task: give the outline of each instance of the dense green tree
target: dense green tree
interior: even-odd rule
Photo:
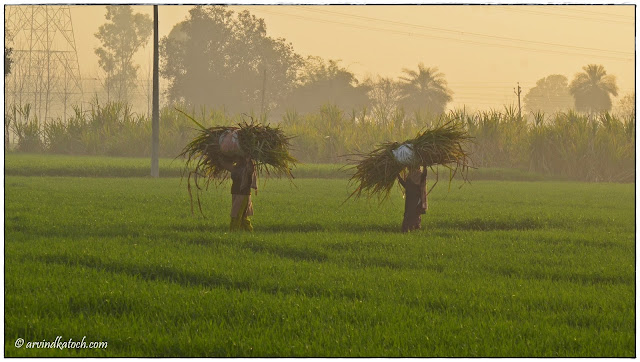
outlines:
[[[153,22],[148,15],[134,14],[130,5],[108,5],[105,17],[108,22],[100,26],[98,32],[94,35],[101,41],[102,46],[94,50],[99,58],[99,65],[106,74],[104,85],[109,98],[128,102],[130,92],[135,89],[137,76],[138,65],[133,64],[132,57],[148,40],[153,30]]]
[[[268,111],[276,106],[292,90],[301,61],[300,56],[294,53],[292,46],[283,39],[274,39],[267,36],[265,22],[246,11],[237,14],[223,6],[195,6],[189,13],[186,19],[175,26],[169,35],[162,40],[161,74],[170,81],[167,94],[170,101],[221,108],[231,113]]]
[[[288,109],[294,109],[298,112],[303,113],[317,112],[324,104],[332,104],[343,110],[351,110],[366,106],[368,102],[367,93],[369,89],[366,85],[359,83],[354,74],[339,64],[340,60],[330,60],[326,61],[319,57],[310,56],[305,61],[300,73],[297,85],[285,102],[284,106]]]
[[[524,107],[527,111],[534,112],[542,112],[546,114],[554,114],[558,112],[565,111],[573,107],[574,101],[569,91],[568,80],[565,76],[556,74],[545,77],[538,80],[535,87],[531,88],[523,98],[524,103]]]
[[[575,76],[569,87],[570,91],[574,98],[576,110],[582,112],[597,113],[611,110],[612,106],[611,95],[617,96],[618,89],[614,75],[607,75],[606,71],[602,65],[591,64],[583,67],[584,72],[578,73]]]
[[[425,67],[423,63],[418,64],[418,71],[407,69],[402,69],[406,76],[400,77],[401,104],[405,109],[414,111],[425,110],[431,113],[439,114],[444,112],[447,104],[451,101],[453,92],[447,87],[447,83],[443,74],[439,72],[437,67]]]

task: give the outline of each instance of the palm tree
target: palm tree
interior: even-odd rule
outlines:
[[[610,95],[617,96],[618,88],[616,84],[615,76],[606,74],[605,68],[601,65],[591,64],[583,67],[584,73],[577,73],[570,85],[569,89],[574,98],[576,110],[582,112],[595,113],[607,111],[611,111],[612,105]]]
[[[439,72],[437,67],[425,67],[423,63],[418,64],[418,71],[403,69],[406,76],[400,78],[400,84],[401,104],[407,108],[416,110],[423,108],[437,114],[444,113],[447,103],[451,101],[453,92],[447,88],[447,83],[443,74]]]

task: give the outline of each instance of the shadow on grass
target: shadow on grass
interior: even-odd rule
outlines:
[[[273,244],[267,241],[243,240],[239,240],[236,238],[227,238],[219,234],[208,238],[204,238],[198,235],[190,238],[184,239],[182,241],[190,244],[208,246],[224,246],[239,249],[249,250],[255,253],[260,253],[267,254],[296,261],[325,262],[328,258],[328,254],[322,251],[313,249],[313,247],[305,245],[294,247],[278,244]],[[243,234],[240,233],[234,233],[234,236]]]
[[[576,283],[586,285],[590,285],[607,284],[605,285],[622,284],[633,285],[635,280],[635,275],[606,275],[594,273],[588,274],[587,273],[573,272],[562,273],[555,271],[546,272],[539,270],[531,270],[527,271],[521,270],[508,266],[488,266],[487,270],[493,274],[503,277],[511,278],[548,280],[556,282],[563,282]]]
[[[300,294],[311,297],[336,297],[361,300],[365,297],[365,293],[357,290],[332,290],[322,289],[315,286],[308,286],[296,284],[288,286],[279,285],[270,285],[265,281],[265,285],[260,285],[254,282],[234,280],[222,274],[209,270],[204,273],[199,273],[160,265],[136,264],[114,261],[104,261],[97,257],[85,255],[72,256],[63,254],[51,254],[35,257],[39,261],[50,264],[85,267],[117,274],[122,274],[141,278],[148,281],[155,281],[171,283],[175,283],[185,287],[199,286],[209,288],[222,288],[231,290],[252,291],[257,291],[269,294]]]
[[[337,223],[335,225],[332,229],[337,231],[341,231],[353,233],[384,233],[401,234],[401,221],[396,224],[359,224]]]
[[[382,257],[367,257],[365,258],[349,258],[349,265],[359,268],[379,268],[390,269],[395,271],[404,270],[416,270],[433,272],[438,273],[442,273],[444,269],[443,265],[432,263],[422,263],[410,260],[393,260]]]
[[[360,224],[334,223],[330,225],[325,225],[318,223],[282,224],[263,224],[253,221],[254,233],[306,233],[329,232],[364,233],[370,232],[385,233],[401,233],[401,228],[400,224]],[[221,225],[197,225],[193,226],[185,225],[172,225],[164,229],[170,231],[187,232],[196,231],[200,232],[223,233],[229,232],[229,225]]]
[[[627,248],[630,246],[624,242],[620,242],[608,240],[591,240],[584,238],[573,238],[569,239],[565,238],[537,237],[536,242],[550,245],[554,246],[563,245],[569,245],[579,247],[587,247],[608,249],[615,248]],[[632,236],[629,240],[629,244],[633,244],[633,239]]]
[[[437,220],[437,228],[475,231],[499,231],[522,230],[547,229],[571,229],[591,227],[600,227],[608,224],[606,221],[598,218],[584,218],[577,220],[570,220],[562,218],[546,218],[523,217],[516,219],[489,219],[473,218],[462,220]]]
[[[267,243],[250,241],[240,245],[240,247],[250,250],[257,253],[265,253],[274,255],[280,257],[290,259],[296,261],[301,261],[322,262],[328,260],[328,255],[321,251],[315,250],[311,248],[293,248],[279,245],[275,245]]]
[[[116,316],[121,316],[136,311],[140,306],[134,301],[118,295],[103,294],[95,296],[89,296],[71,297],[69,301],[69,309],[74,314],[83,314],[87,315],[96,314],[102,314]]]
[[[129,225],[117,224],[105,224],[94,226],[66,224],[68,225],[57,225],[53,228],[51,224],[37,223],[31,222],[28,218],[21,215],[6,217],[5,232],[7,234],[15,233],[37,237],[42,237],[53,238],[57,237],[66,238],[91,237],[106,237],[110,238],[119,237],[141,237],[154,231],[153,227],[143,228]]]
[[[327,229],[322,225],[317,223],[297,224],[273,224],[261,225],[253,221],[254,231],[256,233],[260,232],[279,233],[283,232],[298,233],[308,233],[325,231]],[[169,231],[188,232],[197,231],[201,232],[224,233],[229,232],[229,225],[225,224],[207,225],[203,224],[195,225],[170,225],[164,229]]]
[[[475,219],[461,220],[442,220],[438,222],[438,228],[471,231],[493,231],[524,230],[541,229],[549,226],[543,221],[532,219],[510,220],[497,220],[474,218]]]
[[[317,223],[311,223],[289,224],[272,224],[262,225],[254,222],[254,228],[255,232],[266,232],[279,233],[283,232],[300,233],[305,233],[322,232],[328,230],[324,225]]]
[[[183,241],[192,244],[210,246],[224,246],[239,249],[249,250],[255,253],[259,253],[291,260],[298,262],[302,261],[309,262],[324,262],[329,261],[331,252],[348,253],[357,253],[358,257],[337,258],[333,261],[338,264],[345,262],[348,267],[362,268],[373,267],[384,268],[396,270],[417,269],[423,269],[439,272],[445,269],[440,265],[417,265],[413,261],[397,260],[391,260],[383,256],[366,257],[368,249],[379,249],[386,246],[389,251],[396,247],[377,242],[364,243],[336,242],[328,244],[322,243],[299,244],[294,246],[280,244],[262,240],[241,240],[218,237],[214,239],[204,239],[197,237]]]

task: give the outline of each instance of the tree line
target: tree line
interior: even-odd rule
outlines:
[[[230,114],[252,112],[278,119],[291,110],[301,113],[317,112],[323,104],[331,103],[344,110],[368,108],[381,122],[388,122],[397,112],[442,114],[453,99],[453,92],[448,86],[445,76],[437,68],[418,64],[417,69],[403,68],[401,76],[396,79],[376,76],[360,80],[337,60],[326,60],[316,56],[304,57],[295,52],[292,45],[282,38],[275,39],[267,35],[267,26],[263,19],[257,18],[248,11],[234,12],[226,6],[194,6],[183,21],[175,25],[169,35],[160,40],[161,74],[169,83],[165,96],[170,104],[177,103],[221,109]],[[95,35],[103,45],[96,49],[100,66],[106,74],[104,85],[108,100],[127,101],[130,88],[134,88],[138,67],[132,63],[133,54],[150,38],[152,22],[148,15],[134,14],[129,5],[107,5],[106,22]],[[524,109],[530,113],[541,112],[548,114],[574,109],[579,112],[594,114],[612,111],[612,96],[619,96],[615,76],[608,74],[602,65],[588,64],[570,82],[564,75],[554,74],[541,79],[524,96]],[[635,93],[624,96],[619,105],[624,112],[635,112]]]

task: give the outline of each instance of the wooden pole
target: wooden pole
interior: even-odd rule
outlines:
[[[159,58],[158,49],[158,6],[154,4],[154,32],[153,55],[153,82],[152,127],[152,148],[151,171],[151,176],[155,178],[159,177],[159,75],[158,62]]]

